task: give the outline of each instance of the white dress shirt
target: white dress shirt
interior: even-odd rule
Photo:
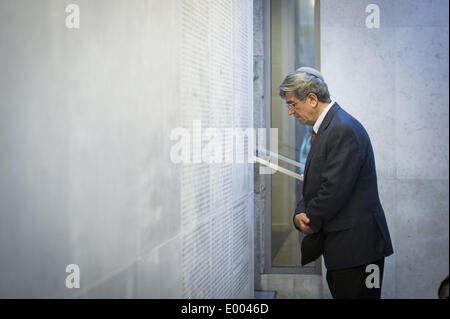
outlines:
[[[314,132],[316,135],[318,131],[320,127],[320,126],[324,119],[326,115],[331,108],[335,102],[335,101],[332,100],[323,111],[320,115],[318,119],[316,121],[313,127]]]

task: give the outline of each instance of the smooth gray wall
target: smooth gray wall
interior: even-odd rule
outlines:
[[[182,253],[182,239],[190,234],[191,229],[182,229],[183,194],[181,166],[172,164],[169,156],[173,142],[168,138],[173,129],[182,126],[181,76],[182,72],[181,48],[182,18],[188,7],[196,10],[203,8],[232,17],[242,8],[238,2],[133,0],[81,0],[67,1],[51,0],[31,1],[1,0],[0,8],[0,298],[177,298],[189,296],[215,297],[216,289],[225,281],[240,289],[221,290],[222,296],[253,297],[252,249],[242,249],[232,256],[236,262],[222,272],[220,282],[213,274],[218,272],[215,263],[202,272],[208,274],[204,287],[189,289],[191,284],[182,265],[189,266],[191,261]],[[249,238],[253,236],[251,218],[253,212],[252,195],[244,192],[247,198],[238,210],[228,207],[216,212],[231,220],[238,213]],[[222,39],[251,74],[251,37],[239,47],[235,44],[236,37],[230,36]],[[227,25],[251,34],[251,2],[247,0],[238,20],[228,19]],[[79,4],[81,12],[81,28],[68,30],[65,25],[65,6],[70,3]],[[79,264],[81,275],[81,288],[68,290],[65,285],[67,264]],[[241,99],[238,104],[229,103],[230,111],[252,114],[252,103]],[[215,178],[232,179],[235,183],[243,180],[232,177],[244,170],[214,170]],[[235,88],[246,90],[245,81],[251,82],[251,75],[231,71],[230,78],[241,76]],[[231,229],[226,229],[221,236],[228,236],[230,248],[242,239],[233,235]],[[208,266],[214,246],[211,239],[211,246],[200,253]],[[195,76],[214,77],[213,70],[203,69]],[[240,261],[248,261],[249,267],[242,270],[233,267]],[[208,197],[217,189],[206,184]],[[232,89],[225,98],[236,102]],[[211,17],[209,26],[221,27]],[[240,122],[229,121],[228,125],[238,127]],[[253,190],[251,175],[246,186]],[[201,190],[193,188],[194,196]],[[201,239],[195,237],[193,246]],[[208,49],[200,46],[199,51]]]
[[[396,254],[386,259],[383,298],[437,298],[437,290],[441,281],[448,275],[449,265],[449,85],[448,0],[380,0],[376,1],[354,0],[321,0],[321,69],[329,86],[332,97],[345,109],[361,121],[370,135],[375,153],[381,200],[384,207]],[[372,3],[380,7],[380,29],[366,27],[366,6]]]

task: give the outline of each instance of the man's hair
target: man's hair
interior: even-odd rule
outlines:
[[[286,76],[279,88],[279,93],[281,98],[285,99],[285,93],[289,91],[293,93],[296,98],[304,102],[309,93],[314,93],[317,97],[320,102],[327,103],[331,102],[330,95],[327,84],[325,82],[320,72],[312,68],[308,67],[301,67],[294,72]]]

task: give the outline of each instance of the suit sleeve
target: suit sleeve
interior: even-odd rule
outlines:
[[[294,226],[297,230],[301,231],[301,230],[295,223],[295,216],[298,214],[306,212],[303,197],[297,204],[294,214],[293,219]]]
[[[306,214],[310,220],[310,227],[314,233],[319,231],[323,226],[337,214],[348,200],[352,192],[361,169],[362,163],[361,149],[355,134],[350,126],[343,125],[335,128],[329,134],[327,141],[327,154],[324,160],[321,176],[321,183],[318,191],[315,197],[310,200],[306,209]]]

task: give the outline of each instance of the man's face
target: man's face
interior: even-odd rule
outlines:
[[[316,101],[308,96],[304,102],[296,98],[293,92],[287,92],[285,94],[286,104],[294,106],[288,108],[288,115],[294,115],[296,119],[300,121],[302,124],[307,125],[313,126],[317,119],[317,101]]]

